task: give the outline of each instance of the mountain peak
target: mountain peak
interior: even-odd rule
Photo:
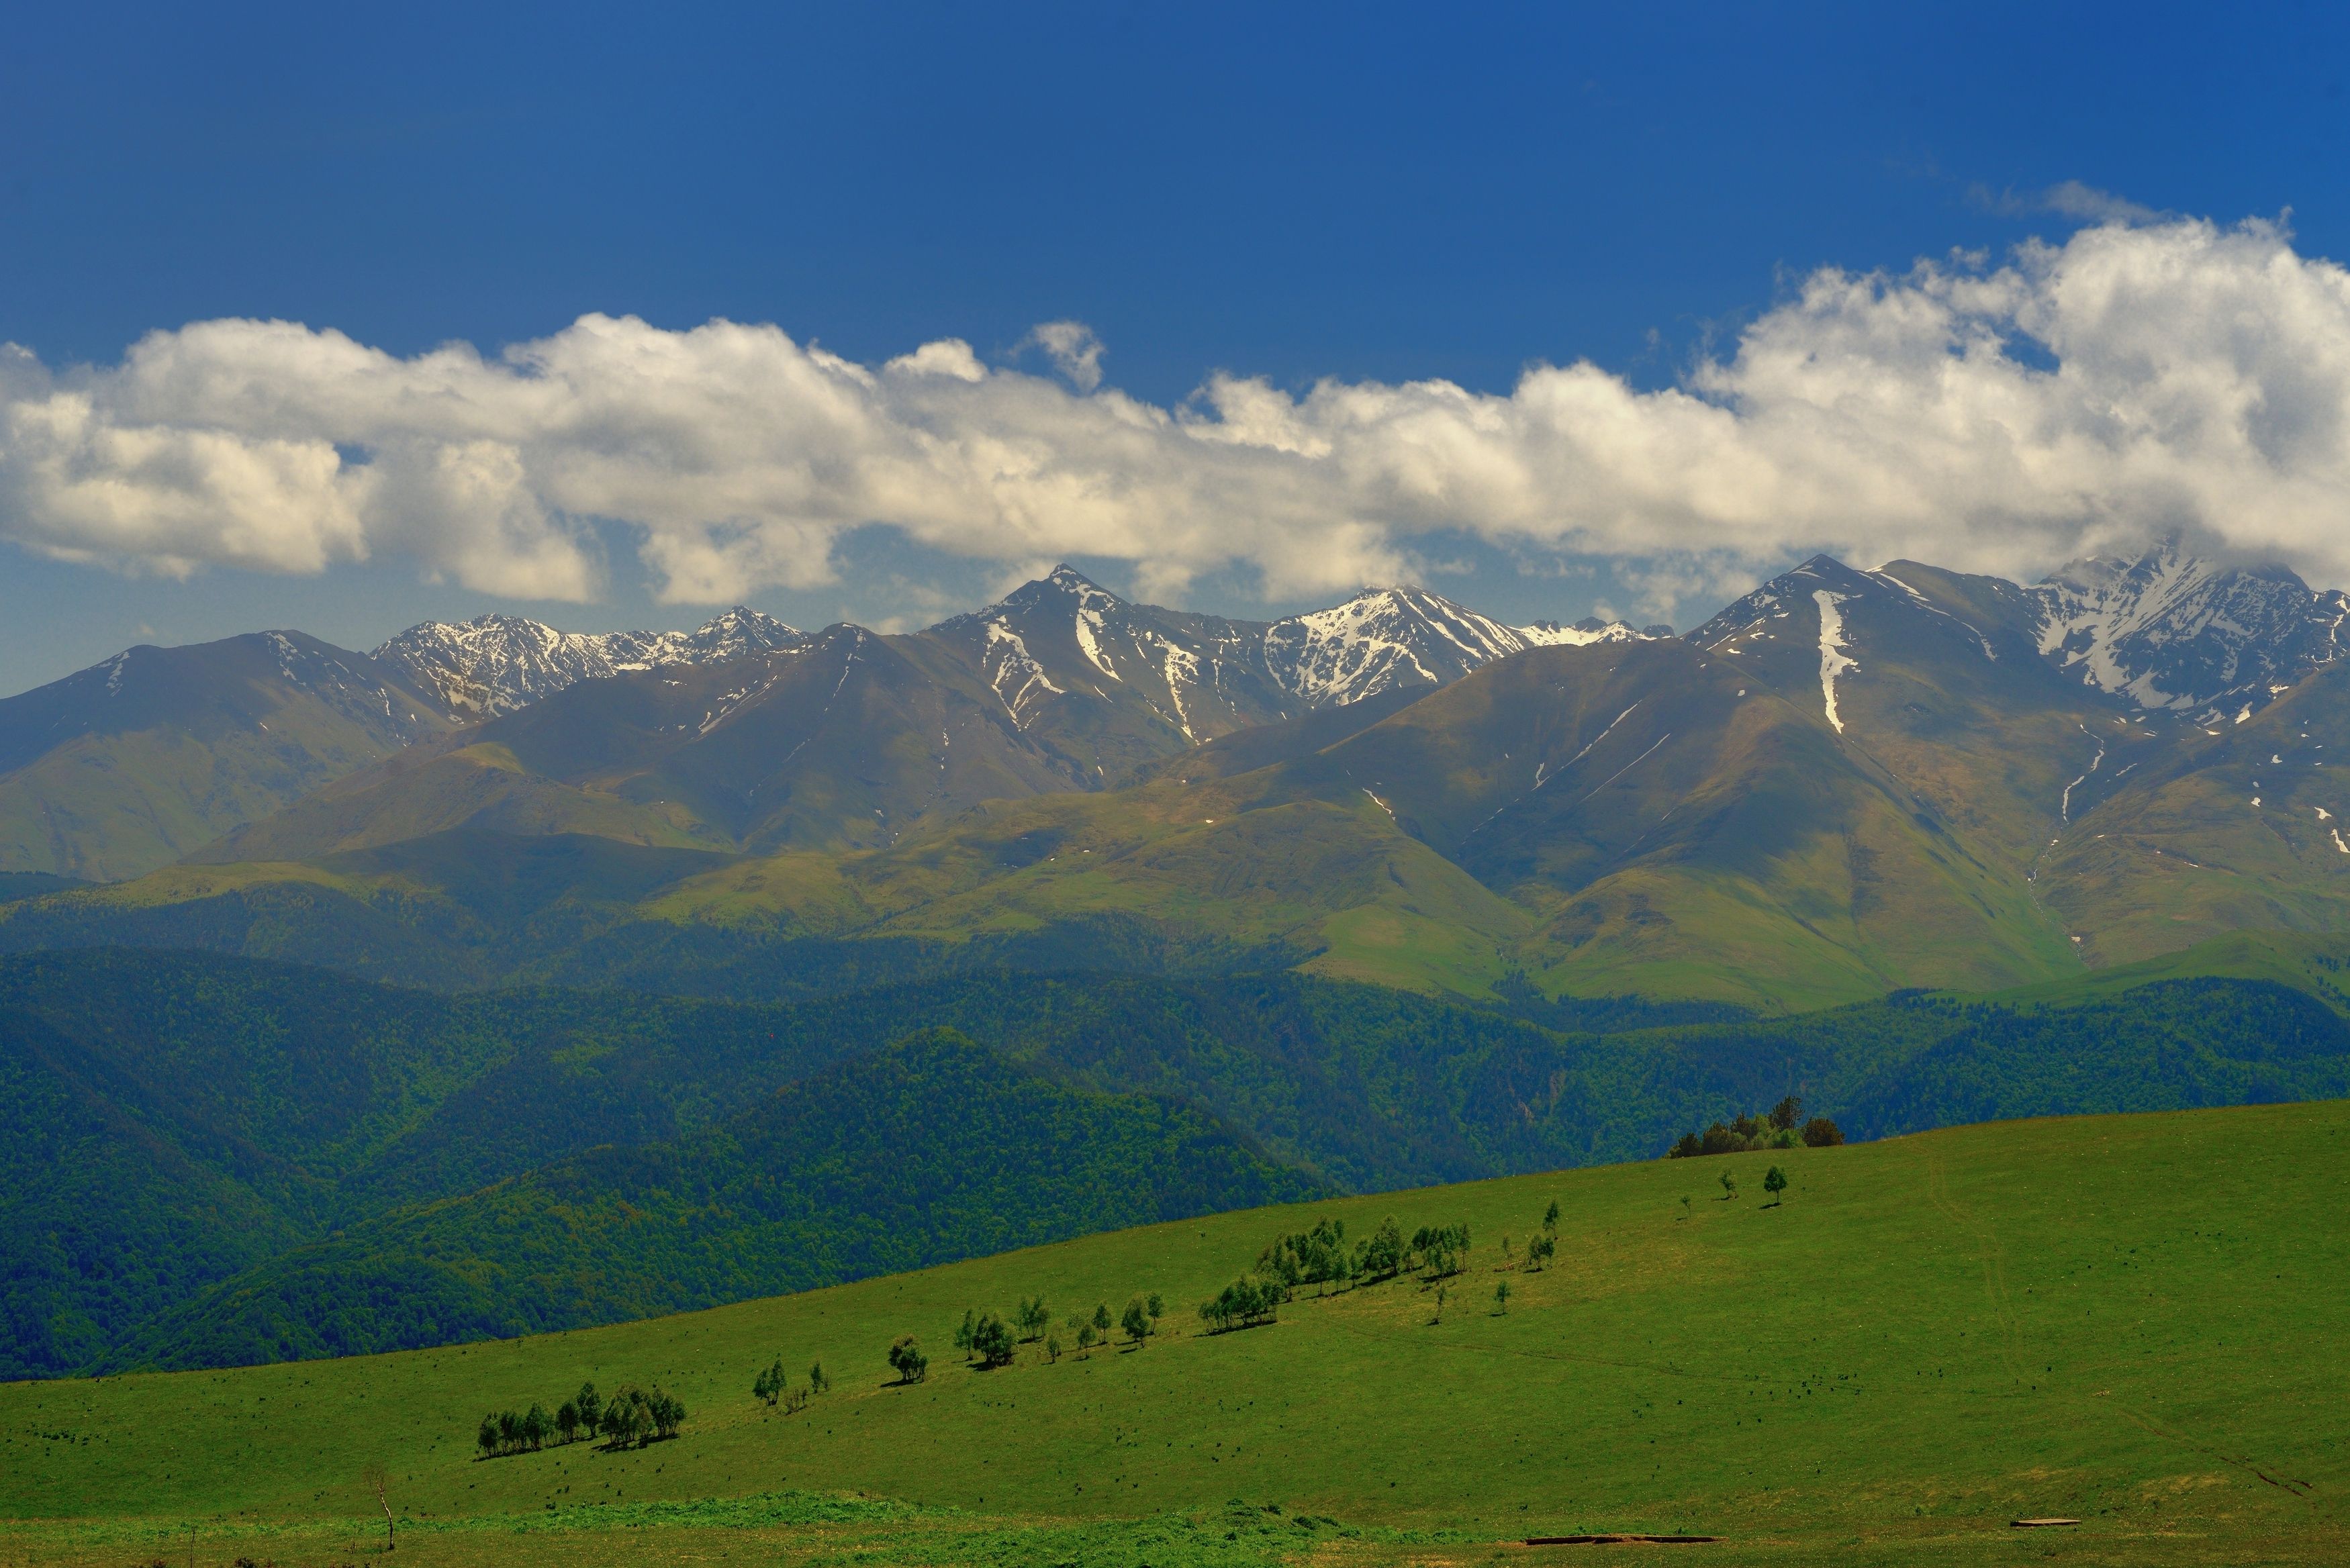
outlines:
[[[2131,700],[2142,708],[2199,713],[2203,718],[2246,716],[2314,670],[2350,652],[2342,629],[2350,602],[2340,591],[2313,591],[2299,576],[2284,566],[2235,567],[2195,555],[2174,535],[2137,556],[2090,556],[2068,563],[2025,591],[2039,611],[2038,649],[2090,686]]]
[[[427,691],[437,692],[452,713],[491,716],[504,713],[582,680],[665,665],[713,663],[770,652],[802,642],[802,634],[765,613],[738,604],[693,631],[570,633],[526,618],[493,612],[459,624],[429,622],[409,628],[377,649],[374,656],[413,675]]]

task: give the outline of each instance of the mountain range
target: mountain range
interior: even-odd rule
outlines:
[[[460,681],[427,653],[462,644],[486,719],[411,707],[413,735],[130,883],[0,904],[0,947],[140,940],[341,963],[385,978],[463,985],[618,963],[814,943],[951,957],[1017,944],[1235,955],[1346,977],[1482,995],[1514,973],[1547,994],[1676,996],[1776,1008],[1854,1000],[1908,984],[1997,989],[2175,950],[2230,929],[2324,930],[2343,916],[2350,864],[2326,754],[2350,737],[2336,629],[2344,602],[2279,570],[2218,567],[2167,547],[2136,562],[2084,562],[2032,588],[1902,561],[1860,572],[1822,556],[1757,588],[1685,637],[1616,625],[1510,628],[1419,590],[1388,589],[1280,623],[1235,622],[1128,603],[1065,567],[977,613],[901,637],[842,625],[803,635],[740,611],[674,645],[712,659],[582,678],[522,702],[564,639],[492,626],[471,641],[425,628],[364,665],[439,692]]]

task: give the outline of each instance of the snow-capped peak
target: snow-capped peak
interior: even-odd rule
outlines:
[[[1605,640],[1634,640],[1648,635],[1621,623],[1587,620],[1567,628],[1548,621],[1529,627],[1511,627],[1419,587],[1370,588],[1337,607],[1284,618],[1267,628],[1263,644],[1268,667],[1278,685],[1312,706],[1343,706],[1402,685],[1444,685],[1494,659],[1540,646],[1579,646]]]
[[[763,613],[739,605],[692,631],[568,633],[527,618],[492,614],[462,623],[426,622],[402,632],[379,648],[373,656],[413,675],[424,689],[438,693],[452,713],[494,717],[580,681],[668,665],[712,663],[782,650],[804,642],[802,633]]]
[[[2098,690],[2126,697],[2144,709],[2195,712],[2264,705],[2272,695],[2345,651],[2343,625],[2350,602],[2340,591],[2316,592],[2285,567],[2239,568],[2196,557],[2175,537],[2137,558],[2094,558],[2073,562],[2026,591],[2039,609],[2038,644],[2042,653]]]

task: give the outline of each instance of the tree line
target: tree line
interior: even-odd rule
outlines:
[[[494,1458],[601,1438],[607,1449],[638,1447],[675,1437],[688,1414],[681,1401],[656,1386],[650,1390],[625,1385],[606,1398],[588,1382],[551,1413],[536,1401],[525,1411],[505,1410],[484,1416],[476,1434],[482,1458]]]
[[[1354,1288],[1411,1274],[1438,1288],[1440,1321],[1447,1282],[1468,1268],[1472,1232],[1467,1221],[1421,1226],[1408,1234],[1392,1214],[1349,1245],[1344,1220],[1326,1217],[1302,1231],[1278,1235],[1262,1250],[1253,1265],[1196,1308],[1211,1334],[1274,1322],[1301,1285]],[[1159,1332],[1166,1303],[1156,1292],[1134,1296],[1116,1317],[1106,1302],[1066,1317],[1069,1344],[1052,1329],[1053,1313],[1044,1297],[1022,1298],[1009,1316],[986,1308],[968,1308],[952,1335],[952,1345],[977,1371],[1012,1365],[1022,1345],[1039,1344],[1045,1362],[1056,1362],[1072,1348],[1081,1353],[1109,1343],[1122,1331],[1128,1348],[1139,1349]],[[1553,1199],[1521,1251],[1507,1235],[1502,1239],[1503,1268],[1538,1272],[1555,1258],[1560,1206]],[[931,1362],[914,1334],[900,1334],[888,1347],[887,1361],[900,1386],[925,1381]],[[1494,1293],[1495,1311],[1505,1314],[1511,1292],[1505,1280]],[[779,1359],[757,1394],[783,1376]]]
[[[1802,1105],[1801,1096],[1788,1096],[1765,1114],[1742,1114],[1727,1125],[1718,1119],[1702,1132],[1686,1133],[1669,1148],[1667,1158],[1688,1158],[1804,1147],[1816,1147],[1841,1146],[1844,1136],[1832,1119],[1814,1116],[1798,1128]]]

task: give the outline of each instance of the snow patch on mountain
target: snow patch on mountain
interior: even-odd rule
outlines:
[[[375,650],[374,657],[412,676],[423,690],[438,694],[454,716],[495,717],[580,681],[669,665],[713,663],[791,649],[806,641],[802,633],[756,610],[738,606],[692,631],[567,633],[526,618],[489,614],[463,623],[426,622],[402,632]]]
[[[987,648],[983,665],[990,682],[1017,728],[1025,730],[1034,720],[1035,704],[1066,690],[1053,681],[1040,662],[1031,654],[1024,639],[998,618],[984,622]]]
[[[1840,734],[1845,727],[1836,709],[1835,680],[1841,674],[1857,668],[1857,663],[1845,653],[1842,619],[1838,607],[1843,597],[1824,588],[1814,592],[1819,620],[1820,674],[1826,719]]]

